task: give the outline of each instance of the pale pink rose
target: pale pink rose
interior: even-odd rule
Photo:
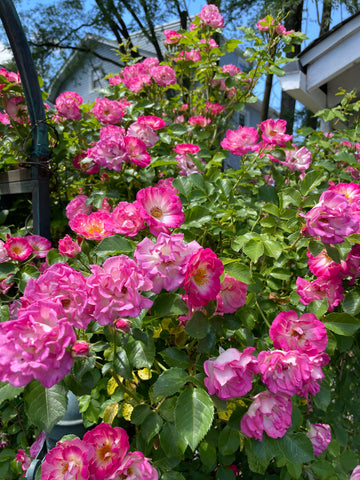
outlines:
[[[17,97],[13,97],[9,99],[6,103],[6,110],[9,116],[13,120],[17,122],[22,124],[29,123],[29,116],[27,107],[24,96],[19,96]]]
[[[32,461],[31,457],[22,449],[18,449],[15,457],[15,461],[17,461],[21,463],[21,468],[25,473],[21,476],[25,477],[26,475],[26,473],[30,466]]]
[[[72,479],[77,480],[88,480],[90,472],[89,470],[90,462],[95,454],[94,448],[89,444],[82,441],[78,437],[58,443],[53,449],[48,452],[41,466],[41,480],[49,480],[50,478],[56,480],[68,480]]]
[[[188,153],[193,154],[197,153],[200,149],[201,148],[197,145],[193,144],[177,144],[173,150],[174,151],[179,154],[183,154]]]
[[[91,320],[92,307],[88,303],[88,295],[86,289],[86,281],[82,274],[65,263],[57,263],[45,269],[45,272],[36,279],[32,278],[28,280],[22,299],[22,307],[27,308],[35,300],[51,301],[57,303],[62,309],[64,315],[73,326],[77,328],[85,329]]]
[[[66,207],[66,215],[69,220],[71,220],[76,216],[79,214],[83,214],[88,215],[92,212],[91,206],[90,205],[86,205],[88,198],[86,195],[78,195],[72,199]]]
[[[310,355],[315,355],[325,350],[328,339],[325,325],[312,313],[307,313],[300,316],[294,311],[283,311],[275,317],[270,328],[269,333],[275,348],[287,351],[294,350]]]
[[[210,50],[216,48],[219,46],[214,39],[210,38],[205,38],[207,39],[202,38],[199,42],[205,44],[207,48],[205,49]]]
[[[212,103],[208,101],[207,103],[206,101],[205,111],[211,115],[216,116],[218,115],[225,110],[226,107],[217,103]]]
[[[41,301],[33,302],[26,308],[21,308],[18,312],[18,319],[0,323],[0,380],[4,382],[8,381],[12,386],[19,387],[25,386],[34,379],[39,380],[45,388],[49,388],[57,383],[70,372],[74,360],[66,349],[76,341],[76,336],[61,307],[57,303]]]
[[[235,76],[237,74],[241,73],[241,68],[236,66],[232,64],[225,64],[227,65],[223,65],[221,68],[222,73],[227,73],[231,76]]]
[[[221,261],[211,249],[207,248],[206,249],[200,248],[189,260],[186,273],[184,286],[185,290],[185,295],[189,303],[194,306],[202,306],[208,304],[211,300],[215,300],[221,288],[220,277],[224,271],[224,267]]]
[[[65,237],[59,240],[58,245],[59,252],[62,256],[66,256],[70,258],[74,258],[80,253],[81,249],[80,245],[76,242],[72,240],[70,236],[66,233]]]
[[[260,352],[257,358],[262,381],[272,393],[283,393],[289,396],[296,395],[308,397],[309,392],[314,395],[320,390],[319,382],[325,376],[320,368],[328,362],[328,356],[318,356],[310,357],[306,354],[293,350],[286,352],[279,350],[273,351],[264,351]]]
[[[307,229],[310,235],[314,237],[319,237],[322,242],[328,244],[342,243],[345,237],[357,232],[359,229],[359,219],[351,211],[351,207],[346,198],[343,194],[333,191],[328,190],[321,195],[319,203],[308,212],[305,216]]]
[[[326,278],[333,278],[338,276],[344,278],[347,274],[347,265],[345,261],[341,261],[341,264],[336,263],[327,253],[326,249],[324,249],[316,256],[312,256],[309,251],[307,251],[309,270],[315,275],[319,277]]]
[[[350,276],[353,278],[350,282],[351,285],[356,281],[354,280],[360,276],[360,245],[356,244],[351,248],[351,250],[348,255],[345,262],[344,272],[344,276]]]
[[[165,233],[160,233],[155,244],[148,238],[144,238],[137,246],[134,253],[134,258],[147,276],[153,283],[152,291],[159,294],[163,288],[168,292],[179,288],[184,283],[188,260],[201,247],[195,240],[186,245],[183,241],[184,235],[182,233],[169,235]]]
[[[182,37],[183,39],[184,37],[184,35],[180,34],[173,30],[164,30],[163,32],[166,38],[165,37],[164,44],[167,45],[173,45],[178,44]]]
[[[219,293],[216,298],[217,304],[217,313],[233,313],[242,306],[246,304],[247,284],[244,283],[232,277],[225,273],[225,277],[221,283],[221,288]]]
[[[192,174],[193,173],[201,173],[194,162],[193,158],[192,158],[187,154],[182,154],[180,155],[176,155],[176,161],[179,163],[176,165],[179,170],[179,172],[178,172],[180,176],[187,176]],[[204,160],[199,158],[196,156],[194,157],[199,160],[204,164],[205,164]]]
[[[311,161],[311,152],[304,147],[298,149],[296,145],[292,145],[295,147],[295,150],[285,150],[285,161],[278,161],[282,164],[288,168],[293,171],[297,170],[302,171],[306,170],[309,168]]]
[[[89,468],[90,474],[89,478],[98,479],[110,479],[121,465],[128,451],[129,447],[128,435],[124,429],[119,427],[113,427],[106,423],[101,423],[91,430],[87,431],[83,438],[83,442],[91,448],[94,452],[90,460],[90,464]]]
[[[156,116],[141,116],[139,117],[138,117],[136,122],[140,125],[142,126],[146,126],[150,127],[154,130],[162,129],[166,126],[166,122],[162,119]]]
[[[350,479],[351,480],[360,480],[360,465],[359,465],[355,467],[351,474]]]
[[[5,242],[1,240],[0,241],[0,263],[2,263],[6,262],[10,260],[10,258],[5,247]]]
[[[112,232],[122,234],[129,237],[136,236],[141,229],[145,228],[144,219],[142,215],[143,210],[138,208],[135,203],[121,202],[114,208],[108,221],[106,222],[105,227],[108,230]]]
[[[99,241],[107,237],[112,235],[112,232],[106,229],[105,225],[106,225],[110,217],[110,213],[106,212],[93,212],[89,215],[82,214],[76,215],[73,219],[69,221],[69,227],[78,235],[90,240],[95,240]]]
[[[144,210],[143,214],[146,222],[149,226],[150,232],[155,236],[162,232],[170,234],[170,228],[177,228],[181,226],[184,220],[184,214],[182,210],[182,205],[178,195],[175,194],[173,188],[151,186],[138,191],[135,204]]]
[[[100,325],[105,325],[110,324],[120,317],[136,317],[145,308],[150,308],[153,302],[145,297],[141,296],[140,292],[152,289],[152,283],[144,274],[141,268],[131,259],[125,255],[121,255],[106,259],[102,267],[95,265],[91,266],[92,274],[86,279],[89,296],[89,304],[94,306],[93,316]]]
[[[262,138],[265,144],[275,145],[279,146],[284,147],[287,142],[292,140],[292,135],[286,134],[286,126],[287,122],[284,120],[280,120],[269,119],[262,122],[259,127],[262,133]]]
[[[186,51],[185,54],[185,58],[188,62],[189,61],[197,62],[201,60],[201,55],[199,51],[200,50],[196,50],[192,49],[190,51]]]
[[[224,26],[224,19],[219,12],[217,5],[209,4],[203,6],[199,16],[201,20],[201,25],[206,26],[208,26],[214,28],[223,28]]]
[[[22,261],[27,259],[32,254],[33,250],[27,239],[23,237],[10,237],[9,234],[5,243],[4,242],[4,247],[8,256],[12,260],[17,260]]]
[[[158,66],[152,67],[149,69],[149,73],[156,83],[161,86],[168,86],[172,84],[176,83],[176,76],[175,72],[170,66],[166,65],[160,65]]]
[[[81,119],[81,115],[80,106],[83,102],[82,97],[75,92],[67,91],[60,94],[55,101],[55,105],[57,110],[59,114],[68,119],[74,120],[76,121]]]
[[[239,126],[237,130],[227,130],[226,134],[226,138],[221,141],[221,145],[225,150],[229,150],[233,155],[243,155],[249,152],[257,151],[259,149],[258,140],[258,134],[256,129],[252,127],[245,127]]]
[[[141,125],[136,122],[132,124],[129,127],[127,131],[127,135],[132,137],[136,137],[142,140],[146,146],[147,147],[152,147],[156,142],[159,138],[151,127],[145,124]]]
[[[76,156],[73,161],[73,166],[78,169],[82,171],[82,173],[88,174],[89,175],[98,173],[99,169],[99,167],[90,156],[91,152],[91,149],[88,149],[88,150],[81,153]]]
[[[204,365],[204,369],[207,376],[204,380],[205,385],[208,390],[210,395],[216,395],[223,400],[228,400],[235,397],[240,397],[246,395],[252,388],[252,382],[253,374],[257,374],[259,371],[256,358],[251,354],[256,350],[252,347],[247,347],[242,353],[234,348],[227,349],[215,359],[205,361]]]
[[[263,391],[256,395],[246,414],[242,417],[240,427],[242,432],[247,436],[262,441],[264,431],[270,438],[279,438],[284,436],[291,424],[292,404],[290,397],[281,393],[275,394],[268,391]]]
[[[326,278],[320,277],[313,281],[309,281],[300,277],[296,279],[297,290],[296,290],[300,297],[300,302],[307,306],[312,301],[326,298],[329,305],[328,311],[332,312],[337,305],[342,301],[344,297],[343,293],[344,289],[341,282],[341,279],[337,278]]]
[[[98,120],[100,122],[107,124],[116,124],[120,122],[126,111],[126,107],[122,101],[112,100],[107,99],[109,98],[96,98],[95,103],[91,111]]]
[[[117,130],[111,129],[106,129],[102,128],[100,132],[100,139],[93,147],[88,149],[88,156],[97,164],[101,167],[116,171],[121,171],[123,162],[128,160],[128,154],[125,143],[124,136],[124,130],[120,126]]]
[[[207,118],[203,116],[193,116],[188,119],[190,126],[198,126],[202,128],[206,127],[207,125],[211,123],[211,119]]]
[[[326,424],[316,423],[318,424],[311,424],[310,428],[306,435],[311,440],[313,447],[314,455],[319,455],[326,449],[329,444],[331,440],[331,430],[330,425]]]
[[[26,238],[31,247],[36,258],[45,258],[50,250],[51,248],[51,242],[47,239],[41,236],[37,235],[30,235],[26,237]]]
[[[109,124],[100,128],[100,140],[102,140],[111,139],[116,140],[124,136],[125,136],[126,132],[124,128],[117,125],[113,125]]]
[[[145,457],[143,453],[137,451],[135,452],[130,452],[125,456],[119,469],[115,472],[113,480],[120,480],[124,479],[133,480],[158,480],[158,472],[149,462],[150,459]]]

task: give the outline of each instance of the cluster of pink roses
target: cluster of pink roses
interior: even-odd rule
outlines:
[[[195,154],[200,151],[200,146],[193,144],[177,144],[173,150],[177,153],[176,158],[178,165],[179,171],[179,175],[183,176],[187,176],[193,173],[200,173],[194,162],[192,156],[195,156],[195,158],[199,158]],[[206,163],[202,159],[198,159],[203,163]]]
[[[327,336],[325,326],[311,313],[298,317],[297,313],[293,311],[283,311],[274,319],[269,333],[274,345],[277,350],[260,352],[256,359],[253,355],[254,347],[247,347],[242,353],[233,347],[221,353],[215,360],[207,360],[204,364],[204,369],[207,376],[204,382],[210,394],[215,394],[223,400],[244,396],[252,390],[252,379],[254,374],[260,374],[262,382],[269,388],[253,397],[253,402],[248,411],[241,420],[241,429],[247,436],[262,440],[264,430],[272,439],[284,436],[291,423],[291,415],[292,409],[291,396],[296,394],[307,398],[309,394],[315,395],[320,389],[319,381],[324,377],[321,367],[325,366],[329,360],[328,355],[324,353],[327,343]]]
[[[275,24],[273,19],[270,17],[265,17],[257,22],[256,26],[260,32],[269,32],[274,33],[280,36],[292,34],[295,30],[291,30],[287,31],[285,27],[281,24]]]
[[[51,242],[42,236],[36,235],[29,235],[25,237],[13,236],[7,235],[7,240],[4,242],[0,239],[0,263],[2,263],[10,260],[23,261],[28,259],[32,255],[36,258],[45,258],[51,247]]]
[[[91,430],[86,432],[82,440],[76,438],[58,443],[46,456],[41,467],[41,480],[47,480],[51,478],[85,480],[95,479],[112,480],[158,480],[158,471],[150,464],[149,460],[140,451],[130,452],[128,436],[125,430],[119,427],[113,427],[106,423],[102,423]]]

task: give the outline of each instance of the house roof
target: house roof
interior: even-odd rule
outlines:
[[[360,11],[338,24],[324,35],[315,40],[297,56],[296,61],[285,66],[286,75],[279,79],[281,88],[314,112],[324,108],[330,108],[338,103],[336,95],[340,87],[350,90],[357,86],[360,69]]]

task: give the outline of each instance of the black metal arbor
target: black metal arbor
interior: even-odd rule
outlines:
[[[28,178],[19,174],[20,171],[14,171],[15,175],[12,180],[9,176],[8,181],[14,180],[14,188],[11,188],[11,184],[0,190],[0,195],[12,193],[32,193],[33,230],[35,234],[50,238],[50,216],[49,193],[49,174],[47,162],[49,155],[48,131],[44,106],[37,75],[27,40],[15,7],[12,0],[0,0],[0,17],[7,35],[19,71],[30,118],[32,142],[32,147],[30,155],[31,173]]]

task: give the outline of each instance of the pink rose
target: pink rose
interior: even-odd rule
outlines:
[[[81,250],[81,248],[79,244],[71,239],[71,238],[67,233],[64,238],[59,240],[58,245],[59,252],[62,256],[66,256],[70,258],[75,258]]]
[[[203,6],[201,11],[199,15],[198,15],[201,20],[201,24],[204,26],[208,26],[216,29],[217,28],[223,28],[224,26],[224,19],[219,12],[217,5],[209,4]]]
[[[311,440],[313,447],[314,455],[320,455],[327,447],[331,440],[331,430],[330,425],[317,423],[318,424],[311,424],[309,431],[307,433],[307,437]]]
[[[226,274],[221,284],[221,288],[219,293],[216,298],[217,302],[217,312],[222,313],[233,313],[242,306],[246,304],[247,284],[244,283]]]
[[[221,145],[225,150],[229,150],[233,155],[243,155],[249,152],[257,151],[259,149],[258,140],[258,134],[256,129],[252,127],[245,127],[239,126],[237,130],[227,130],[226,134],[226,138],[221,141]]]

